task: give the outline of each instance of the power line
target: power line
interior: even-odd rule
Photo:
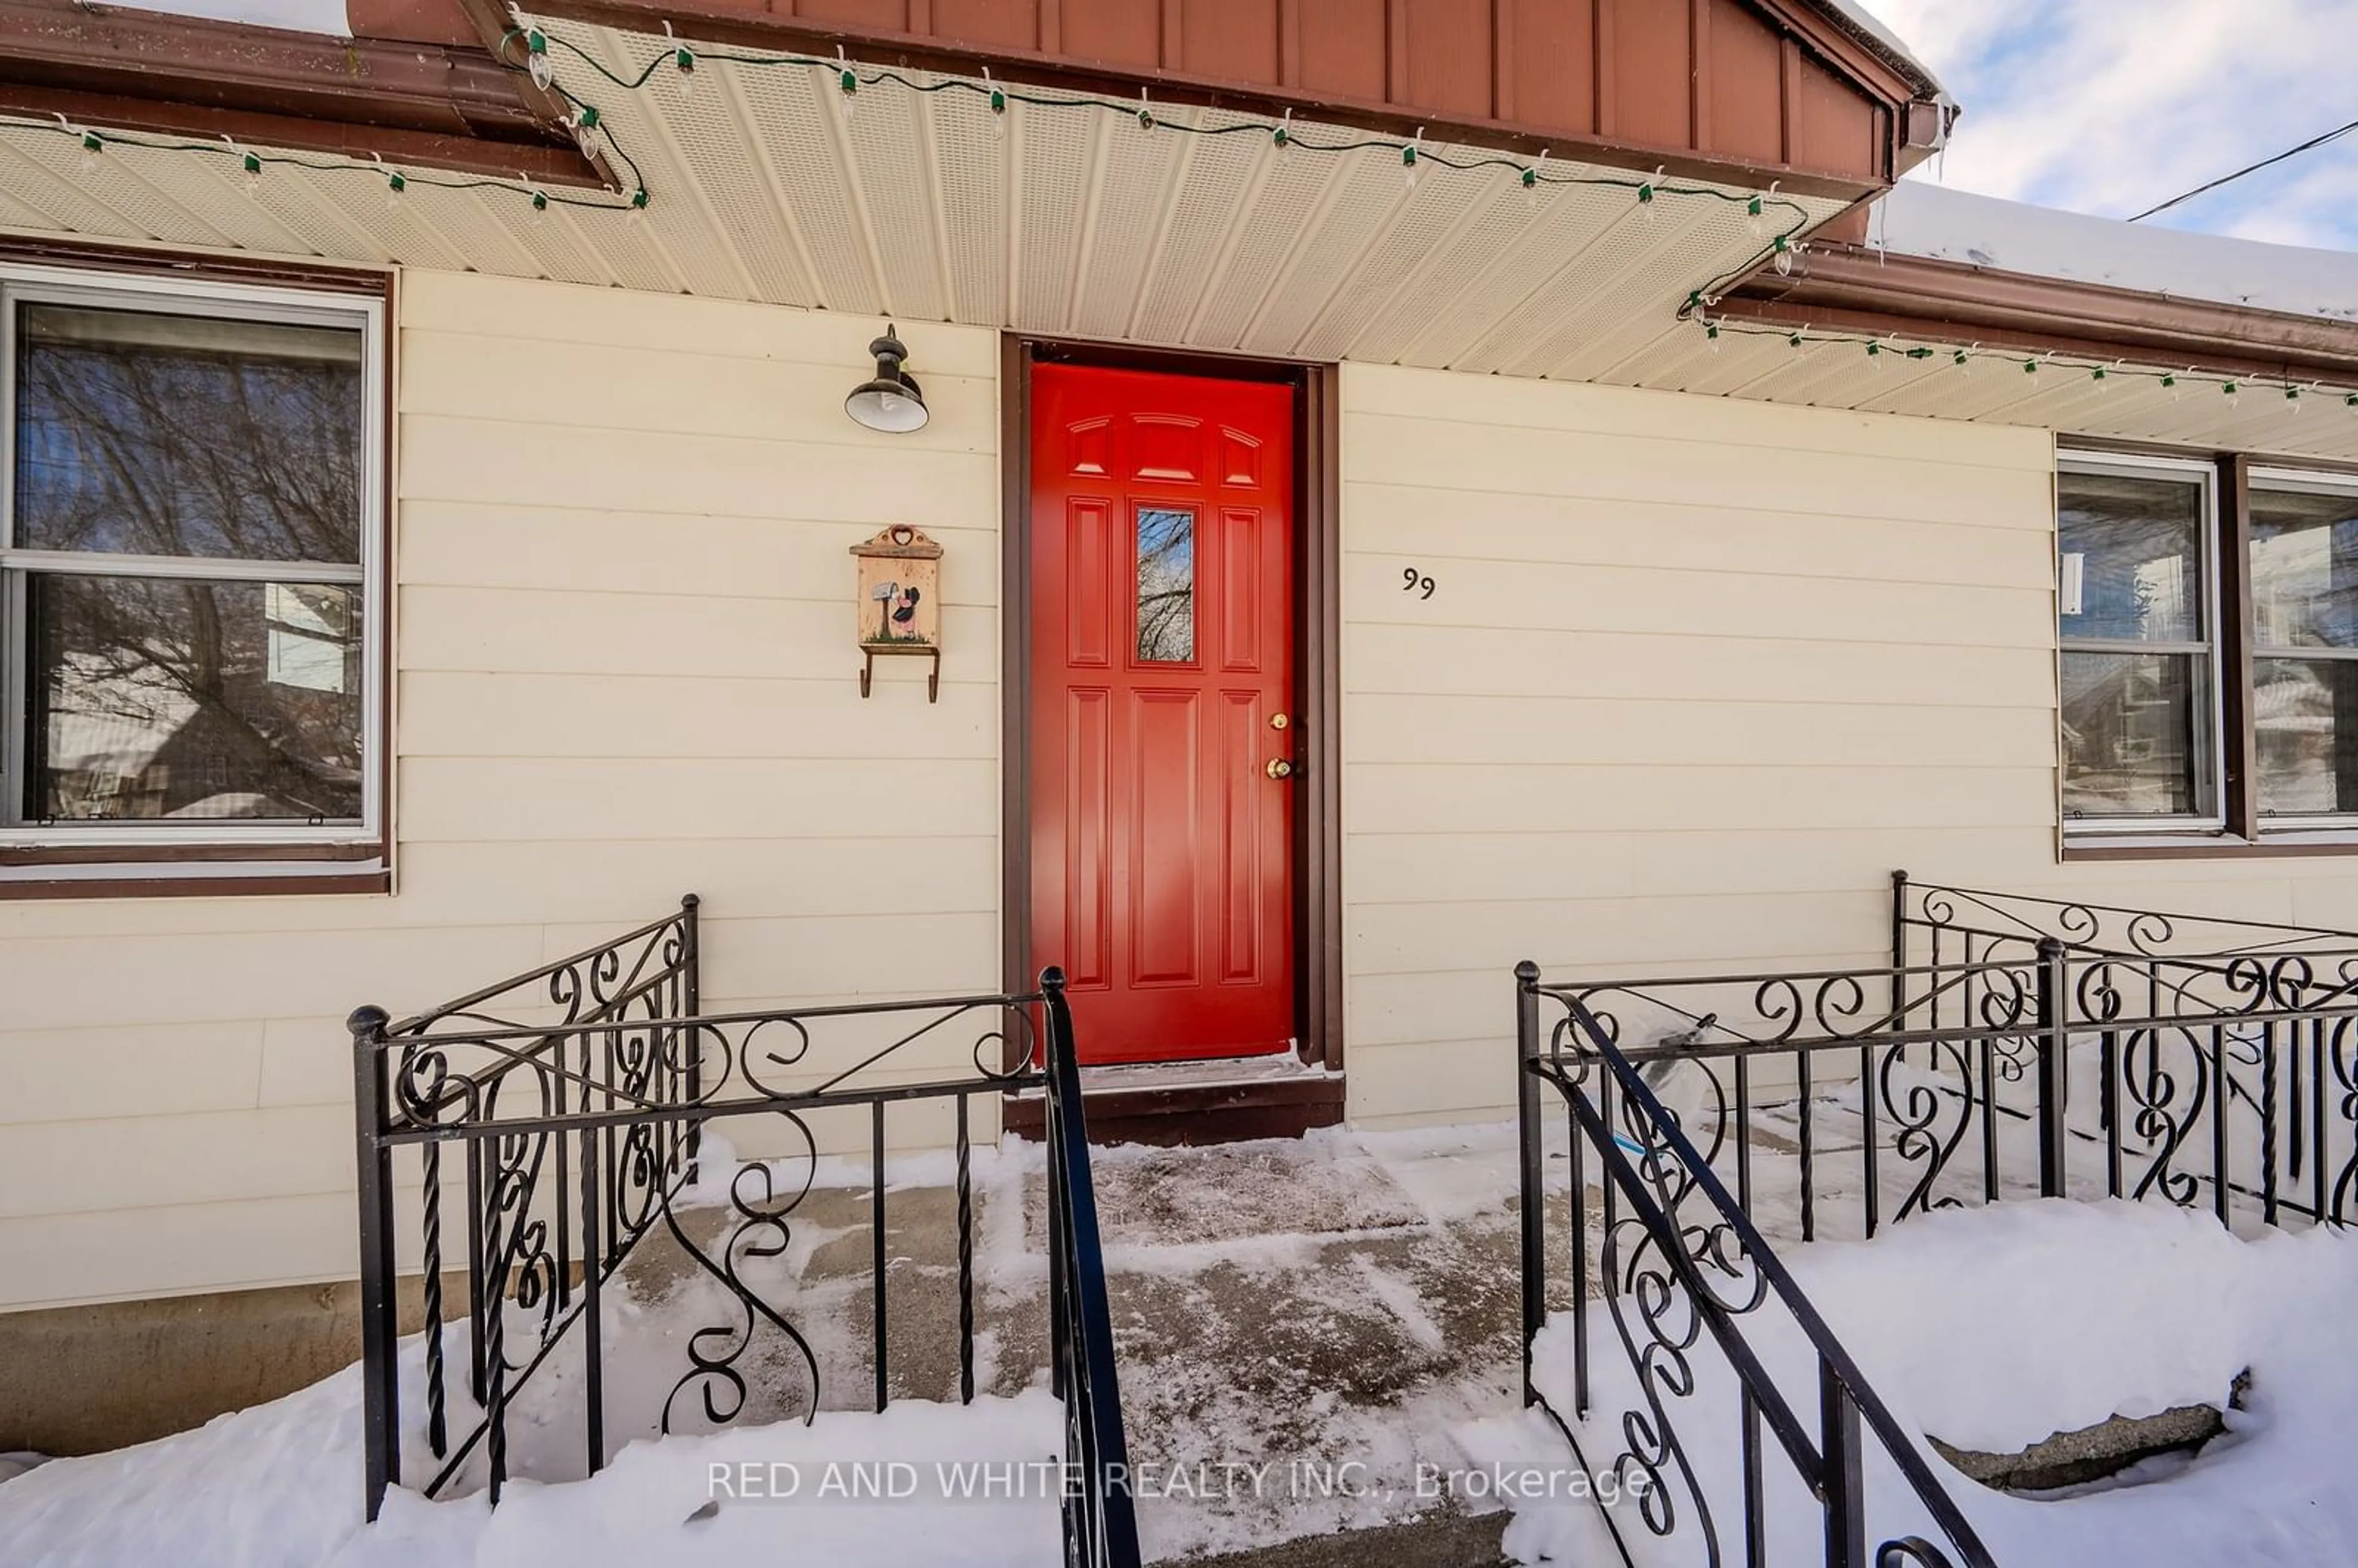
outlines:
[[[2331,142],[2358,128],[2358,121],[2353,121],[2277,154],[2201,185],[2132,216],[2127,222],[2135,222],[2156,214],[2248,175]]]

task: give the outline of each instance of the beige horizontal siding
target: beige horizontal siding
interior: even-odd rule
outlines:
[[[1887,944],[1887,873],[1898,865],[2051,880],[2055,806],[2051,450],[2044,435],[1606,389],[1347,365],[1343,391],[1346,992],[1350,1115],[1365,1126],[1504,1115],[1511,1102],[1512,965],[1530,957],[1555,975],[1807,968],[1873,961]],[[1435,582],[1430,600],[1402,588],[1410,568]]]
[[[998,343],[990,332],[911,328],[935,420],[913,438],[863,433],[839,409],[879,323],[870,319],[453,275],[409,274],[402,287],[396,520],[398,894],[389,898],[0,902],[0,1308],[328,1279],[353,1267],[348,1009],[367,1000],[401,1011],[568,952],[703,895],[708,1009],[994,989],[1001,937]],[[1344,373],[1343,886],[1349,1114],[1365,1126],[1503,1116],[1511,1099],[1511,965],[1591,975],[1874,964],[1884,951],[1887,874],[2358,929],[2358,860],[2057,864],[2050,449],[2039,432],[1439,373],[1350,366]],[[849,546],[898,521],[942,541],[946,647],[940,702],[925,702],[920,662],[880,663],[875,697],[858,697]],[[946,1106],[895,1112],[895,1147],[946,1139]],[[954,1065],[975,1043],[945,1035],[903,1070]],[[863,1118],[820,1126],[828,1151],[863,1147]],[[1401,591],[1408,570],[1434,579],[1432,600]]]
[[[400,294],[396,460],[397,891],[395,897],[0,903],[0,1072],[13,1087],[0,1115],[0,1307],[348,1276],[352,1268],[350,1008],[369,1001],[402,1012],[592,944],[702,894],[707,1009],[995,989],[999,973],[997,337],[931,325],[909,332],[934,420],[910,438],[863,432],[840,411],[879,320],[450,275],[407,274]],[[859,698],[851,546],[892,523],[915,523],[945,544],[942,700],[928,706],[919,661],[880,661],[876,696]],[[893,1143],[946,1136],[946,1113],[925,1108],[893,1127]]]

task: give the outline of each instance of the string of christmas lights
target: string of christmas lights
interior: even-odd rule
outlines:
[[[817,72],[843,117],[854,114],[860,92],[889,87],[921,95],[957,93],[979,99],[990,109],[993,136],[1001,136],[1011,106],[1119,115],[1148,133],[1264,138],[1280,151],[1335,157],[1375,151],[1397,158],[1408,187],[1428,165],[1456,173],[1508,172],[1531,198],[1548,186],[1628,191],[1635,210],[1652,220],[1665,197],[1738,206],[1760,248],[1745,262],[1690,292],[1680,316],[1699,325],[1714,351],[1724,335],[1782,338],[1795,350],[1826,342],[1857,346],[1870,361],[1942,362],[1963,373],[1983,361],[2006,363],[2033,377],[2046,370],[2080,374],[2097,386],[2117,380],[2150,382],[2179,396],[2190,386],[2215,389],[2234,406],[2255,379],[2192,370],[2179,372],[1971,347],[1902,346],[1894,338],[1746,325],[1708,315],[1726,289],[1764,264],[1789,274],[1811,215],[1800,204],[1770,189],[1751,193],[1632,174],[1593,174],[1550,168],[1545,152],[1530,160],[1503,154],[1459,156],[1428,147],[1421,129],[1411,137],[1303,135],[1291,117],[1202,124],[1159,116],[1144,88],[1136,101],[1012,88],[990,77],[923,80],[890,68],[863,69],[848,59],[696,48],[676,38],[633,74],[619,73],[571,40],[536,27],[516,27],[500,39],[497,60],[569,106],[568,124],[585,150],[601,146],[631,177],[628,193],[586,195],[551,189],[529,180],[417,172],[384,163],[260,151],[230,140],[149,135],[73,124],[61,115],[49,120],[0,115],[0,129],[47,133],[76,139],[83,168],[90,171],[112,146],[175,151],[234,160],[250,191],[258,191],[267,167],[379,178],[392,206],[412,187],[509,192],[525,198],[537,219],[555,207],[641,215],[652,203],[643,173],[595,105],[557,80],[555,50],[561,49],[600,79],[623,91],[642,92],[666,73],[679,92],[692,92],[699,66],[716,64]],[[2358,412],[2358,391],[2279,378],[2266,383],[2296,414],[2306,401],[2339,401]],[[521,66],[511,56],[519,41],[525,50]]]
[[[0,129],[64,136],[79,144],[79,165],[85,175],[96,171],[109,148],[130,148],[186,153],[230,160],[240,172],[249,194],[259,194],[266,168],[280,167],[333,175],[362,175],[383,183],[388,203],[397,207],[405,193],[415,187],[457,190],[496,190],[524,197],[536,217],[555,207],[633,213],[644,211],[650,201],[642,180],[630,195],[583,195],[548,188],[527,179],[438,174],[400,167],[384,161],[325,158],[309,155],[255,149],[226,137],[211,139],[147,135],[75,124],[61,114],[48,120],[0,114]],[[605,146],[638,178],[636,167],[592,110],[578,104],[574,126],[578,134],[600,133]]]
[[[561,49],[609,83],[626,92],[644,92],[666,70],[677,92],[692,92],[699,67],[713,64],[811,71],[830,86],[840,114],[854,114],[860,93],[886,86],[922,95],[954,93],[979,99],[990,110],[993,135],[1001,135],[1011,105],[1109,114],[1133,121],[1143,131],[1199,136],[1262,138],[1282,151],[1338,156],[1373,151],[1397,158],[1410,188],[1427,166],[1467,174],[1501,169],[1534,198],[1542,188],[1585,188],[1625,190],[1648,219],[1655,216],[1663,197],[1707,200],[1743,210],[1747,229],[1762,246],[1751,258],[1705,286],[1711,294],[1765,262],[1789,271],[1798,236],[1812,222],[1808,210],[1774,190],[1752,193],[1667,180],[1661,175],[1585,174],[1549,168],[1544,152],[1531,160],[1501,154],[1467,157],[1432,149],[1421,130],[1407,138],[1305,135],[1293,126],[1290,110],[1283,118],[1201,124],[1159,116],[1146,89],[1136,101],[1013,88],[988,77],[920,79],[889,68],[864,69],[839,53],[832,59],[795,53],[772,55],[723,49],[698,49],[676,39],[633,74],[619,73],[571,40],[535,27],[518,27],[503,36],[500,52],[503,64],[511,43],[523,40],[531,81],[594,116],[594,111],[557,79],[554,49]]]
[[[2146,381],[2171,392],[2176,401],[2190,387],[2217,390],[2232,406],[2239,407],[2244,392],[2280,394],[2281,401],[2296,415],[2308,401],[2336,402],[2358,411],[2358,391],[2286,378],[2246,377],[2195,370],[2173,371],[2131,366],[2122,361],[2102,362],[2054,353],[2037,354],[1973,346],[1902,345],[1893,337],[1752,325],[1706,316],[1704,297],[1692,294],[1684,315],[1701,328],[1709,347],[1715,352],[1724,336],[1781,340],[1796,351],[1816,344],[1842,344],[1860,348],[1870,362],[1888,358],[1967,372],[1976,363],[2003,363],[2031,378],[2050,370],[2081,377],[2100,389],[2115,381]]]

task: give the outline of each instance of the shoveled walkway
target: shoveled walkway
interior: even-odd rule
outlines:
[[[1201,1558],[1287,1568],[1369,1563],[1488,1568],[1507,1516],[1466,1495],[1454,1426],[1516,1409],[1520,1371],[1513,1129],[1497,1126],[1366,1137],[1333,1130],[1301,1139],[1189,1149],[1120,1147],[1092,1151],[1126,1423],[1149,1559]],[[766,1295],[782,1305],[819,1361],[823,1408],[865,1407],[873,1400],[867,1184],[832,1164],[791,1217],[795,1239]],[[1011,1393],[1045,1377],[1044,1172],[1038,1147],[1012,1143],[976,1154],[978,1392]],[[956,1209],[945,1161],[919,1159],[888,1170],[889,1360],[893,1398],[956,1398]],[[715,1287],[661,1235],[648,1238],[625,1271],[634,1303],[622,1330],[665,1340],[615,1360],[671,1365],[696,1327],[730,1319]],[[754,1393],[742,1421],[799,1415],[809,1381],[799,1350],[770,1333],[741,1365]],[[709,1247],[725,1209],[685,1210],[689,1233]],[[652,1378],[638,1397],[651,1427],[667,1385]],[[616,1411],[609,1430],[625,1435],[635,1423]]]

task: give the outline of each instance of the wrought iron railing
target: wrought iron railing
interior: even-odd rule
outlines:
[[[1573,1108],[1572,1325],[1585,1405],[1588,1292],[1653,1325],[1675,1295],[1716,1340],[1746,1304],[1710,1290],[1730,1236],[1756,1292],[1774,1264],[1763,1238],[1871,1238],[1882,1226],[1931,1210],[2022,1196],[2118,1196],[2206,1208],[2231,1227],[2349,1222],[2358,1200],[2358,935],[2284,924],[2200,917],[1917,883],[1894,874],[1888,964],[1801,972],[1591,979],[1541,985],[1536,968],[1520,971],[1526,1346],[1545,1325],[1548,1244],[1544,1206],[1545,1095],[1551,1084]],[[1658,1386],[1624,1458],[1642,1470],[1670,1462],[1668,1411]],[[1660,1351],[1625,1327],[1621,1337],[1634,1365]],[[1681,1219],[1681,1204],[1705,1210],[1700,1223]]]
[[[1768,1456],[1779,1454],[1817,1505],[1827,1568],[1992,1568],[1989,1554],[1939,1479],[1671,1110],[1577,996],[1541,991],[1536,965],[1518,968],[1524,1175],[1525,1400],[1548,1412],[1585,1470],[1638,1499],[1636,1519],[1652,1537],[1684,1547],[1682,1562],[1790,1563],[1770,1503]],[[1571,1411],[1561,1410],[1534,1379],[1531,1348],[1544,1321],[1547,1250],[1540,1159],[1550,1093],[1566,1115],[1574,1203],[1585,1203],[1586,1165],[1596,1162],[1604,1210],[1594,1259],[1585,1215],[1574,1217],[1570,1243]],[[1617,1420],[1598,1425],[1618,1450],[1600,1465],[1585,1451],[1580,1433],[1592,1413],[1591,1289],[1609,1320],[1628,1375]],[[1914,1517],[1882,1540],[1871,1557],[1866,1461],[1871,1449],[1897,1472],[1941,1542],[1913,1533]],[[1803,1336],[1812,1364],[1806,1386],[1764,1353],[1762,1322],[1784,1318]],[[1700,1392],[1714,1380],[1708,1361],[1736,1386],[1731,1431],[1696,1432]],[[1625,1565],[1646,1561],[1613,1508],[1599,1508],[1603,1523]],[[1736,1474],[1741,1496],[1728,1498],[1710,1478]],[[1563,1010],[1551,1026],[1541,1011],[1551,997]]]
[[[1911,998],[1903,1026],[1937,1034],[1970,1014],[2004,1015],[2008,1003],[1970,976],[1988,964],[2030,977],[2039,1024],[2010,1114],[2038,1127],[2042,1191],[2159,1199],[2209,1208],[2225,1225],[2348,1222],[2358,1181],[2358,934],[2279,923],[2188,915],[1913,882],[1894,873],[1892,917],[1895,968],[1922,964],[1938,979]],[[1984,1104],[2001,1103],[2007,1093],[2002,1071]]]
[[[1041,1087],[1048,1102],[1049,1289],[1054,1379],[1067,1414],[1066,1537],[1072,1563],[1124,1567],[1139,1561],[1072,1031],[1060,970],[1044,970],[1039,991],[719,1013],[701,1012],[697,899],[675,916],[398,1023],[373,1006],[352,1013],[360,1185],[366,1510],[374,1519],[387,1487],[406,1480],[430,1498],[480,1486],[495,1504],[510,1474],[513,1412],[528,1389],[579,1406],[579,1472],[596,1473],[610,1457],[609,1302],[626,1260],[660,1234],[677,1270],[706,1282],[704,1318],[677,1342],[687,1360],[645,1425],[719,1427],[794,1395],[806,1422],[821,1410],[822,1356],[795,1319],[779,1267],[821,1166],[823,1122],[839,1136],[855,1125],[866,1142],[869,1342],[873,1409],[884,1409],[892,1390],[886,1158],[887,1110],[947,1104],[953,1131],[957,1398],[976,1394],[976,1217],[970,1132],[976,1098]],[[424,1406],[422,1428],[405,1428],[396,1282],[410,1271],[418,1277],[424,1329],[411,1378]],[[790,1148],[784,1158],[741,1158],[712,1137],[721,1129],[756,1129]],[[423,1444],[405,1468],[404,1431]]]

